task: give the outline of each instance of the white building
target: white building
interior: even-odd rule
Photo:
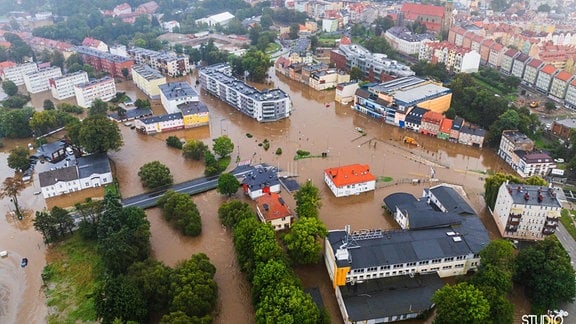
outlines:
[[[271,193],[279,193],[281,190],[281,186],[277,174],[277,169],[273,167],[265,167],[259,166],[249,173],[250,174],[245,175],[241,183],[244,193],[254,200],[264,195]]]
[[[107,101],[113,98],[116,94],[116,88],[114,79],[109,77],[105,77],[100,79],[94,80],[89,82],[76,85],[74,87],[77,103],[80,106],[84,108],[89,108],[92,104],[95,99],[100,99],[103,101]]]
[[[170,20],[172,21],[163,22],[162,24],[162,28],[167,31],[171,33],[175,31],[174,30],[175,28],[180,29],[180,23],[174,20]]]
[[[135,60],[136,64],[144,64],[149,66],[163,74],[173,77],[187,75],[191,69],[189,62],[189,55],[178,55],[173,52],[160,52],[142,48],[135,47],[128,50],[128,53],[131,58]]]
[[[44,198],[53,197],[89,188],[102,186],[113,181],[111,169],[108,157],[105,153],[101,153],[72,159],[72,162],[66,161],[63,165],[38,174],[42,194]]]
[[[160,85],[166,84],[166,77],[156,70],[152,68],[147,65],[142,64],[140,65],[136,65],[132,67],[132,77],[133,81],[139,89],[143,91],[146,95],[152,99],[160,99]]]
[[[215,27],[213,26],[219,25],[224,27],[225,26],[232,20],[236,17],[230,13],[226,11],[222,13],[199,19],[195,20],[196,24],[206,24],[210,27]]]
[[[548,235],[555,233],[559,220],[562,207],[560,201],[558,200],[556,188],[527,185],[523,185],[503,183],[499,189],[494,208],[493,217],[503,238],[511,238],[523,240],[542,240]]]
[[[371,174],[368,165],[354,164],[344,166],[326,169],[324,172],[324,180],[333,193],[337,197],[341,197],[361,194],[359,193],[375,190],[376,178],[373,174]]]
[[[178,105],[185,104],[183,103],[198,102],[199,100],[199,95],[188,83],[184,82],[173,82],[159,85],[161,102],[167,113],[171,114],[180,112]]]
[[[433,41],[435,40],[435,36],[431,33],[419,34],[415,34],[411,32],[405,27],[392,27],[386,31],[384,36],[392,47],[396,50],[404,54],[408,55],[419,54],[421,46],[426,42]]]
[[[24,75],[24,81],[26,88],[29,93],[37,93],[45,91],[50,88],[50,79],[62,76],[62,73],[60,67],[54,66],[40,69],[37,71],[28,73]]]
[[[18,64],[18,65],[11,67],[4,68],[2,72],[2,78],[4,81],[9,80],[13,82],[17,85],[24,85],[24,75],[28,73],[34,72],[38,70],[37,64],[33,62],[30,63]]]
[[[346,104],[354,101],[356,90],[359,88],[357,80],[355,81],[347,82],[338,84],[336,87],[335,96],[335,101],[344,104]]]
[[[546,153],[538,151],[533,151],[534,147],[534,142],[522,133],[516,130],[505,130],[502,134],[498,151],[498,155],[508,164],[522,177],[528,177],[536,175],[544,177],[548,175],[550,171],[556,167],[556,166],[552,158]]]
[[[277,231],[290,228],[294,218],[290,209],[281,196],[277,193],[269,193],[256,198],[256,208],[259,219],[264,223],[268,223]]]
[[[88,82],[89,80],[87,72],[83,71],[78,71],[73,73],[67,74],[59,77],[53,78],[49,80],[49,85],[52,95],[56,99],[61,100],[67,98],[75,96],[74,86],[80,84]]]

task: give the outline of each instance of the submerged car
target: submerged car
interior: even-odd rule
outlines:
[[[22,268],[26,267],[28,263],[28,259],[27,258],[23,258],[21,261],[21,266]]]

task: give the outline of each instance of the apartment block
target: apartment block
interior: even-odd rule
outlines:
[[[552,80],[550,88],[549,95],[555,99],[561,101],[565,98],[568,87],[571,81],[575,79],[573,75],[565,71],[560,71]]]
[[[56,66],[52,67],[42,68],[34,72],[31,72],[24,75],[24,83],[28,92],[31,93],[37,93],[48,90],[50,87],[49,79],[54,78],[62,76],[61,68]]]
[[[38,70],[37,64],[32,62],[31,63],[17,64],[19,65],[7,67],[2,70],[2,78],[4,81],[9,80],[13,82],[17,85],[24,85],[24,75],[34,72]]]
[[[116,88],[114,79],[110,77],[105,77],[103,78],[76,85],[74,87],[77,103],[80,106],[84,108],[89,108],[92,104],[95,99],[100,99],[104,101],[107,101],[113,98],[116,94]]]
[[[559,72],[554,66],[550,64],[546,64],[539,72],[536,79],[535,88],[539,91],[547,95],[549,93],[552,81],[555,75]]]
[[[154,99],[160,99],[160,85],[166,84],[166,77],[164,76],[158,71],[146,65],[140,64],[132,67],[132,77],[133,81],[137,87],[145,93],[149,98]]]
[[[124,77],[124,71],[130,72],[134,62],[132,59],[104,52],[85,46],[76,46],[74,49],[82,58],[85,63],[91,65],[96,70],[106,72],[112,77]]]
[[[184,82],[172,82],[168,83],[159,85],[160,93],[160,97],[162,104],[166,111],[166,112],[170,114],[180,112],[179,105],[192,102],[199,102],[199,95],[188,83]]]
[[[280,89],[270,89],[265,91],[261,91],[235,78],[230,75],[230,66],[227,64],[218,64],[199,69],[199,79],[201,87],[216,97],[225,102],[246,115],[260,122],[270,122],[275,121],[289,117],[292,109],[292,103],[287,93]]]
[[[67,74],[59,77],[51,78],[49,81],[49,85],[53,98],[60,100],[75,96],[74,86],[80,84],[85,83],[89,81],[88,74],[84,71],[78,71],[73,73]]]
[[[161,52],[135,47],[128,50],[128,53],[133,60],[138,64],[145,64],[157,70],[161,73],[173,77],[187,75],[191,69],[188,55],[178,55],[173,52]]]

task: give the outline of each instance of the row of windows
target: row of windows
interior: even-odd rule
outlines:
[[[466,256],[458,256],[456,257],[448,257],[443,259],[441,258],[431,260],[427,260],[418,262],[412,262],[403,264],[387,265],[375,267],[371,267],[358,269],[353,269],[351,273],[358,273],[371,272],[393,269],[397,269],[407,267],[414,267],[420,265],[424,265],[442,263],[442,261],[447,262],[451,262],[455,260],[462,260],[466,259]],[[477,254],[475,257],[479,257]]]
[[[351,276],[347,281],[354,280],[375,279],[384,277],[415,273],[417,269],[406,269],[408,270],[403,270],[380,272],[372,274],[361,275],[355,276]],[[464,268],[465,264],[463,263],[453,265],[447,265],[442,267],[442,270],[448,270],[453,268],[456,269],[460,269]],[[440,270],[440,267],[433,267],[429,269],[424,268],[419,271],[421,273],[436,272]],[[473,265],[477,265],[478,263],[474,261]]]

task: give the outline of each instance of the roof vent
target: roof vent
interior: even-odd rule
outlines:
[[[264,210],[268,211],[269,209],[269,208],[268,204],[263,204],[263,206]]]

